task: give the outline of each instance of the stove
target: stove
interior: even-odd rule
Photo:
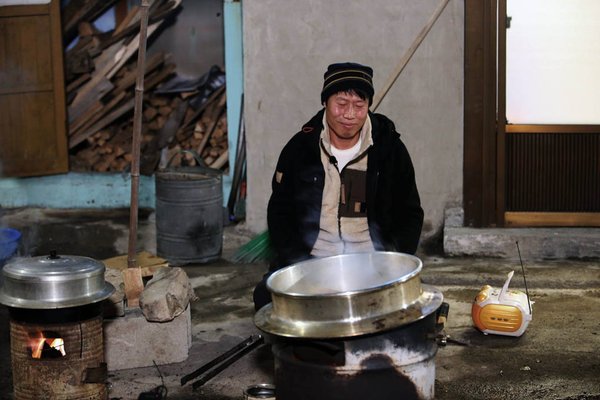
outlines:
[[[372,399],[383,400],[421,400],[434,398],[436,341],[435,342],[436,324],[435,313],[423,319],[408,325],[375,334],[341,339],[319,340],[294,339],[277,337],[273,339],[272,350],[275,361],[275,381],[278,400],[303,400],[323,398],[330,400]]]
[[[443,294],[433,286],[422,284],[419,274],[422,268],[422,261],[412,255],[390,252],[348,254],[314,259],[295,264],[274,272],[266,282],[273,301],[259,310],[254,317],[255,325],[268,335],[275,361],[275,385],[278,400],[303,400],[325,398],[329,400],[398,399],[430,400],[434,399],[436,339],[440,330],[438,319],[443,302]]]
[[[48,257],[22,258],[11,261],[2,271],[4,281],[0,293],[0,302],[8,307],[10,318],[10,340],[14,395],[14,400],[44,399],[69,400],[108,400],[107,369],[104,356],[102,301],[112,294],[114,287],[104,281],[104,264],[85,257],[52,255]]]

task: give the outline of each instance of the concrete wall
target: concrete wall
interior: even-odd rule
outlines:
[[[355,61],[372,66],[375,72],[374,81],[376,93],[387,82],[401,59],[439,4],[439,0],[332,0],[324,1],[308,0],[297,2],[274,0],[243,0],[244,44],[245,118],[247,136],[248,170],[247,224],[249,229],[257,232],[266,228],[266,206],[271,192],[270,181],[279,154],[284,144],[320,107],[320,94],[323,73],[329,63],[344,61]],[[436,234],[442,228],[444,208],[462,203],[464,1],[451,0],[435,25],[377,110],[393,119],[412,156],[425,214],[424,239]]]
[[[171,23],[155,37],[151,37],[148,44],[148,56],[160,51],[172,54],[172,60],[177,66],[177,73],[182,76],[193,78],[198,77],[209,71],[210,67],[215,64],[223,67],[224,61],[224,33],[223,0],[182,0],[180,11],[176,15],[176,19]],[[129,6],[138,5],[140,1],[135,1]]]

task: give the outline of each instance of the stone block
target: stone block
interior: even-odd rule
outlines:
[[[152,366],[154,362],[158,365],[162,365],[181,362],[187,359],[192,342],[190,305],[186,310],[171,321],[165,322],[148,322],[139,309],[127,309],[123,317],[104,320],[105,356],[109,371]]]

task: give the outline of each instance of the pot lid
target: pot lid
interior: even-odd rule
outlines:
[[[0,290],[0,303],[11,307],[39,309],[48,309],[72,307],[94,303],[108,298],[115,290],[111,284],[105,281],[104,273],[106,268],[103,263],[88,257],[65,255],[56,255],[53,251],[52,255],[27,258],[17,258],[5,265],[2,272],[3,278],[3,284]]]

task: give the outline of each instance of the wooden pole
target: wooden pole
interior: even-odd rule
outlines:
[[[141,269],[137,264],[136,255],[136,246],[138,219],[138,201],[140,169],[140,153],[143,97],[144,87],[144,77],[148,19],[148,12],[149,4],[148,0],[142,0],[140,8],[140,27],[138,53],[136,86],[135,91],[134,114],[132,140],[131,185],[130,218],[128,253],[127,261],[128,267],[123,272],[126,299],[128,307],[139,307],[139,298],[143,288]]]
[[[395,82],[416,51],[435,23],[449,2],[449,0],[442,0],[427,23],[420,32],[402,58],[400,62],[386,84],[385,84],[383,88],[377,95],[373,101],[372,110],[375,111],[384,97]]]

